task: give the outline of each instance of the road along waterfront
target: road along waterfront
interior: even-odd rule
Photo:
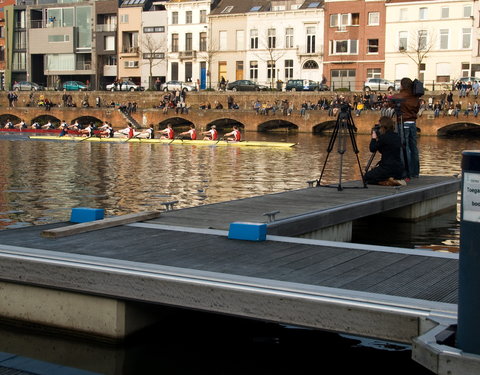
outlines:
[[[298,146],[287,150],[223,148],[171,145],[101,144],[28,141],[24,138],[13,140],[2,139],[0,151],[4,166],[0,173],[2,191],[1,218],[4,228],[67,220],[72,207],[81,206],[105,208],[108,215],[112,215],[163,208],[162,201],[179,200],[178,208],[306,187],[306,181],[318,177],[326,155],[328,136],[269,134],[249,134],[252,138],[298,142]],[[394,352],[371,351],[363,346],[357,348],[358,341],[327,334],[216,317],[186,315],[187,319],[171,320],[174,326],[157,328],[154,335],[144,335],[128,350],[114,350],[67,341],[72,345],[81,347],[82,357],[90,359],[89,370],[100,373],[137,374],[139,370],[148,371],[166,369],[178,373],[197,372],[204,373],[307,373],[315,363],[318,369],[335,365],[342,370],[357,369],[363,363],[365,372],[382,374],[386,369],[379,364],[385,359],[402,374],[428,374],[425,370],[409,362],[409,349],[401,348]],[[460,172],[461,150],[478,147],[479,141],[420,137],[421,174],[448,175]],[[406,239],[410,235],[396,226],[388,233],[376,224],[363,230],[366,243],[382,241],[392,245],[391,232],[399,232],[398,241],[410,242],[411,247],[424,243],[437,244],[457,240],[455,213],[442,219],[443,228],[437,225],[438,221],[415,237]],[[63,362],[72,366],[86,368],[67,353],[56,353],[54,349],[63,339],[53,338],[49,341],[36,341],[29,334],[21,333],[24,342],[36,342],[37,346],[21,351],[17,332],[5,331],[0,334],[10,339],[1,342],[15,343],[0,350],[28,356],[41,355],[43,360]],[[353,151],[349,148],[345,155],[344,180],[359,178]],[[332,183],[337,183],[339,172],[338,154],[335,149],[330,157],[325,178]],[[367,151],[369,137],[360,135],[357,139],[363,166],[371,155]],[[112,373],[111,366],[113,361],[123,369]],[[148,355],[134,356],[142,351]]]

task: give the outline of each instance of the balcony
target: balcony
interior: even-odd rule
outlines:
[[[103,68],[103,75],[106,76],[111,76],[116,77],[117,75],[117,65],[104,65]]]
[[[91,62],[83,62],[77,61],[76,66],[76,70],[80,71],[91,70],[92,66],[91,67]]]
[[[181,60],[194,59],[195,59],[197,51],[193,50],[189,51],[182,51],[178,52],[180,61]]]
[[[124,46],[121,52],[124,54],[133,55],[138,56],[139,52],[139,48],[138,46],[134,47],[130,46]]]
[[[115,32],[117,29],[117,25],[115,24],[97,24],[95,28],[95,31],[98,32]]]

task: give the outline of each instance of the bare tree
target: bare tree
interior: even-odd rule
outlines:
[[[408,43],[405,45],[400,44],[399,49],[400,52],[408,57],[413,61],[414,61],[417,67],[417,77],[415,78],[420,78],[421,67],[426,58],[428,57],[429,53],[434,46],[435,42],[433,33],[425,29],[418,29],[411,32],[408,38]]]
[[[201,54],[206,61],[207,65],[207,77],[208,85],[209,89],[212,89],[212,80],[211,73],[214,60],[220,51],[218,47],[218,45],[216,41],[209,38],[207,43],[206,41],[206,45],[201,46],[202,52],[201,50]]]
[[[269,77],[270,83],[270,88],[274,87],[275,78],[278,79],[276,69],[278,59],[279,60],[285,55],[285,51],[276,48],[276,36],[272,35],[268,35],[260,41],[264,52],[266,53],[262,54],[257,53],[256,56],[261,60],[266,62],[268,66]]]
[[[151,89],[153,88],[153,68],[159,65],[165,58],[165,49],[161,42],[157,39],[153,38],[151,34],[144,34],[140,44],[140,52],[142,60],[147,60],[141,63],[149,66],[149,81],[148,88]]]

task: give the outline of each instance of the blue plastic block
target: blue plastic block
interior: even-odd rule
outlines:
[[[87,222],[91,221],[100,220],[104,218],[104,209],[96,209],[92,208],[78,207],[78,208],[72,208],[70,222],[79,223]]]
[[[229,229],[229,233],[228,238],[231,239],[247,240],[254,241],[265,241],[267,229],[267,225],[263,223],[234,222],[230,224]]]

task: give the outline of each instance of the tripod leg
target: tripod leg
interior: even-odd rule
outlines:
[[[321,185],[321,181],[327,164],[328,160],[330,154],[333,149],[339,130],[340,122],[339,124],[339,119],[337,118],[331,137],[329,141],[329,144],[327,148],[327,155],[321,172],[320,176],[317,180],[316,186],[318,187]]]

